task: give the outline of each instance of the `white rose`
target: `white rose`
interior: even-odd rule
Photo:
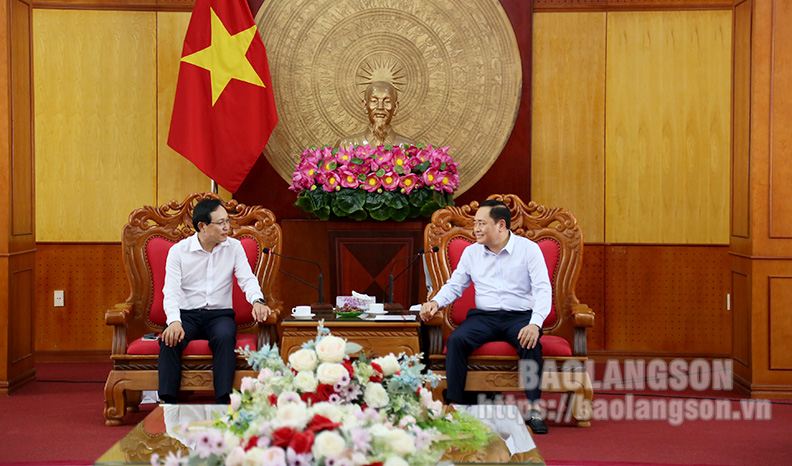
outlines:
[[[347,370],[343,365],[335,363],[321,363],[317,369],[316,374],[320,383],[334,385],[338,382],[341,377],[349,374]]]
[[[364,394],[364,400],[369,407],[376,408],[382,408],[387,406],[389,402],[389,398],[388,394],[382,385],[378,383],[368,382],[366,386]]]
[[[372,362],[377,363],[382,369],[384,376],[389,376],[394,374],[400,371],[400,365],[398,359],[392,354],[386,356],[373,359]]]
[[[297,392],[291,391],[283,391],[278,397],[277,402],[277,406],[280,406],[291,403],[303,403],[300,396]]]
[[[244,460],[242,463],[243,466],[257,466],[263,464],[264,454],[264,450],[260,448],[255,447],[248,450],[245,455]]]
[[[265,464],[271,466],[286,466],[286,455],[285,451],[281,448],[277,447],[271,447],[264,451],[263,458],[263,462],[259,464]]]
[[[411,415],[407,415],[400,420],[398,424],[399,429],[400,428],[404,428],[408,426],[409,425],[413,425],[417,423],[416,418]]]
[[[242,393],[249,392],[251,393],[255,391],[257,379],[250,377],[244,377],[241,382],[240,386],[240,390]]]
[[[265,368],[261,369],[257,377],[257,380],[262,383],[264,383],[267,379],[273,375],[273,371],[271,369],[265,367]]]
[[[308,411],[306,405],[303,403],[287,403],[283,405],[279,405],[277,412],[275,421],[279,427],[289,427],[296,430],[302,430],[306,425],[308,421]]]
[[[397,454],[402,456],[410,454],[416,451],[414,440],[405,430],[396,428],[394,429],[390,429],[378,437],[389,445],[392,450]]]
[[[298,371],[311,371],[315,370],[318,363],[317,354],[313,350],[301,349],[289,355],[289,362],[294,369]]]
[[[363,453],[359,452],[356,452],[352,454],[351,459],[353,465],[356,466],[363,466],[369,464],[370,464],[370,462]]]
[[[326,402],[321,402],[314,404],[311,408],[313,413],[320,415],[336,423],[341,422],[344,417],[344,411],[335,404]]]
[[[303,392],[315,392],[318,384],[318,381],[312,372],[308,370],[298,372],[294,379],[294,384],[296,388]]]
[[[241,405],[241,395],[237,393],[234,393],[230,394],[230,409],[233,411],[237,411]]]
[[[390,456],[383,464],[383,466],[408,466],[408,463],[400,457],[398,456]]]
[[[226,458],[225,462],[225,466],[242,466],[244,460],[246,455],[244,449],[241,447],[235,447],[231,452]]]
[[[226,445],[226,449],[233,449],[239,446],[241,441],[239,437],[228,431],[223,431],[223,435]]]
[[[346,341],[341,338],[329,335],[321,339],[315,348],[318,357],[322,362],[336,363],[341,362],[344,358],[346,354],[345,347],[346,349]]]
[[[312,449],[312,453],[316,459],[327,457],[339,458],[346,448],[345,440],[338,434],[332,431],[325,430],[316,435]]]

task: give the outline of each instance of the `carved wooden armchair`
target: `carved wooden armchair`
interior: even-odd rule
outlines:
[[[586,328],[594,326],[594,313],[586,304],[580,304],[575,294],[575,287],[582,264],[583,244],[582,233],[574,216],[562,208],[547,208],[531,202],[527,205],[515,195],[493,195],[488,198],[504,201],[512,211],[511,226],[512,233],[529,238],[540,246],[546,261],[553,291],[552,310],[545,321],[541,340],[545,365],[541,389],[546,392],[572,393],[571,412],[579,426],[590,426],[590,408],[593,395],[591,383],[582,363],[587,358],[586,339]],[[449,278],[459,262],[463,249],[476,242],[473,230],[473,220],[478,207],[478,201],[459,207],[449,207],[436,211],[424,232],[424,249],[439,247],[438,253],[427,255],[427,264],[433,287],[432,297]],[[466,390],[481,392],[495,391],[499,392],[522,391],[522,379],[519,375],[517,351],[506,342],[490,342],[473,352],[468,361]],[[428,353],[429,369],[445,376],[445,344],[452,331],[465,319],[468,310],[475,307],[475,290],[472,284],[457,301],[440,311],[425,326],[428,338]],[[566,360],[577,360],[573,371],[559,372]],[[440,397],[446,385],[442,384],[435,391],[435,396]]]
[[[167,252],[176,242],[193,234],[192,211],[196,201],[207,198],[217,198],[212,194],[192,194],[181,203],[173,201],[158,208],[147,206],[132,212],[122,234],[122,244],[125,268],[130,282],[131,292],[125,303],[117,304],[105,314],[106,325],[113,326],[112,354],[113,368],[108,377],[105,388],[105,416],[107,425],[118,425],[127,411],[136,410],[141,400],[141,390],[158,390],[158,364],[159,341],[144,341],[143,336],[148,333],[161,333],[166,322],[162,300]],[[238,328],[237,348],[258,349],[264,344],[277,342],[277,322],[282,306],[273,293],[273,281],[279,266],[279,256],[263,255],[263,248],[269,248],[277,252],[281,250],[282,239],[281,230],[272,212],[259,206],[246,206],[233,200],[224,205],[230,215],[230,235],[242,242],[253,272],[260,281],[264,296],[273,313],[265,322],[257,324],[252,316],[252,308],[234,279],[233,303]],[[182,361],[181,390],[213,390],[212,357],[206,340],[191,341],[185,350]],[[242,356],[238,356],[235,386],[239,386],[242,376],[256,376]]]

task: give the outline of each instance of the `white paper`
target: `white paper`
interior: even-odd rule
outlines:
[[[377,315],[374,320],[379,321],[415,321],[417,316],[413,315]]]

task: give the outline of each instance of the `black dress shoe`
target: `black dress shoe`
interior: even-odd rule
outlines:
[[[530,418],[526,423],[533,433],[539,435],[548,433],[548,426],[542,418],[541,413],[535,410],[531,411]]]
[[[158,403],[163,404],[178,404],[178,398],[173,396],[165,395],[160,395],[159,400],[158,398]]]

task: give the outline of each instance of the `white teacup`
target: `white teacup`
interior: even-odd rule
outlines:
[[[296,317],[299,316],[307,316],[311,315],[311,306],[307,305],[303,305],[301,306],[297,306],[292,309],[292,315]]]
[[[382,303],[370,303],[369,305],[368,312],[374,314],[381,314],[385,312],[384,309],[384,304]]]

